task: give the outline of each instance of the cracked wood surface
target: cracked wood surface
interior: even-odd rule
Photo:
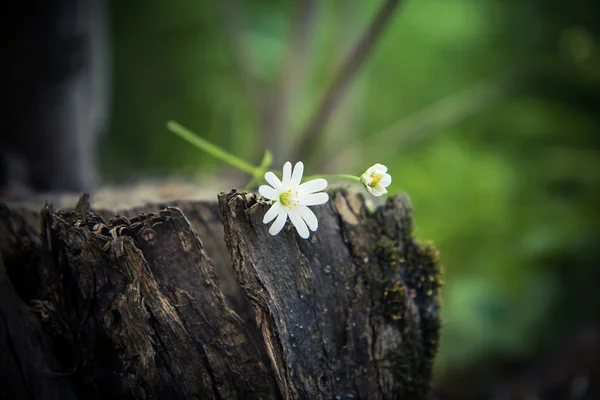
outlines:
[[[0,396],[25,390],[30,398],[51,399],[53,393],[64,393],[64,398],[209,399],[429,399],[431,370],[439,339],[439,272],[436,249],[413,239],[411,211],[406,196],[394,196],[372,213],[366,209],[362,196],[336,189],[327,204],[313,208],[319,220],[319,230],[308,240],[300,239],[290,226],[273,238],[261,220],[269,204],[254,194],[233,192],[220,195],[217,201],[172,201],[141,205],[116,211],[96,206],[57,211],[46,205],[40,214],[26,207],[0,205],[0,249],[7,271],[0,271],[0,319],[6,323],[0,330],[0,349],[7,354],[0,355],[0,376],[21,376],[0,384]],[[23,337],[16,343],[10,339],[22,331],[24,323],[36,334]],[[26,356],[26,350],[38,354],[36,361]],[[16,310],[24,314],[23,319],[14,318]],[[50,378],[37,380],[51,369]]]
[[[431,367],[439,335],[437,254],[433,248],[420,245],[413,240],[409,206],[405,196],[393,197],[373,214],[367,212],[361,196],[337,190],[327,204],[313,208],[319,220],[319,230],[307,240],[300,239],[291,226],[275,237],[270,236],[261,221],[269,205],[252,194],[231,193],[219,196],[227,244],[232,256],[234,272],[255,309],[279,385],[285,398],[355,398],[368,399],[407,398],[426,398],[429,391]]]

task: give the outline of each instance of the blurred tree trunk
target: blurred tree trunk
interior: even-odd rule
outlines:
[[[3,13],[2,24],[6,33],[3,37],[5,46],[1,77],[6,98],[5,107],[4,129],[8,134],[2,135],[0,157],[0,187],[10,191],[13,196],[24,196],[31,191],[46,191],[89,190],[96,179],[97,138],[106,123],[108,103],[108,40],[107,0],[66,0],[44,1],[38,0],[33,2],[17,2]]]
[[[0,270],[0,397],[15,399],[101,398],[172,399],[317,399],[430,399],[432,364],[437,350],[440,328],[437,253],[433,247],[419,244],[412,236],[411,210],[405,196],[392,197],[373,213],[367,211],[362,197],[337,189],[328,204],[315,208],[320,228],[309,240],[301,240],[291,228],[271,238],[261,220],[269,205],[253,194],[234,192],[220,195],[217,202],[182,201],[136,207],[120,212],[120,217],[83,197],[74,209],[57,211],[46,204],[39,213],[24,205],[0,205],[0,249],[4,266]]]

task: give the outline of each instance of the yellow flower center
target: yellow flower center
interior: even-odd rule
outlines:
[[[284,206],[289,207],[287,208],[292,208],[298,205],[299,201],[298,200],[298,192],[292,193],[291,189],[286,190],[288,191],[284,191],[280,193],[279,198],[279,202]]]
[[[369,184],[370,187],[376,187],[380,182],[382,178],[381,176],[373,174],[371,174],[371,178],[372,180]]]

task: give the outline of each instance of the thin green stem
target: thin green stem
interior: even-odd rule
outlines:
[[[258,187],[260,182],[262,182],[264,178],[263,178],[265,173],[271,165],[273,160],[272,154],[269,150],[265,150],[262,160],[260,164],[257,168],[257,172],[250,181],[244,188],[245,191],[250,191]]]
[[[318,178],[322,178],[336,180],[349,180],[353,181],[358,182],[360,183],[361,181],[360,177],[348,174],[328,174],[326,175],[322,174],[320,175],[314,175],[305,177],[304,179],[308,181],[309,180],[317,179]]]
[[[180,124],[174,121],[167,121],[167,127],[169,130],[198,148],[221,160],[226,162],[239,169],[250,174],[255,177],[260,175],[260,169],[232,154],[217,146],[202,138]]]

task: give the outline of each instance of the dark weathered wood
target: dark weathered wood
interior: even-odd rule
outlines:
[[[352,399],[429,399],[432,367],[439,336],[439,287],[436,249],[418,243],[412,236],[411,211],[405,196],[392,197],[374,212],[368,212],[361,196],[336,189],[326,205],[313,207],[319,219],[319,229],[308,241],[298,237],[290,226],[273,238],[261,221],[268,204],[254,194],[232,192],[220,195],[218,201],[171,201],[112,211],[94,206],[89,210],[84,202],[70,210],[55,211],[48,205],[35,214],[29,206],[0,206],[0,249],[8,271],[0,281],[0,320],[13,321],[0,329],[0,365],[0,375],[11,378],[1,392],[36,399],[54,398],[51,391],[35,393],[39,371],[52,371],[45,383],[56,384],[55,391],[79,398],[200,399]],[[20,336],[19,351],[37,348],[35,364],[30,358],[10,356],[15,335]],[[23,328],[15,324],[17,310],[24,314],[19,323],[32,327],[33,336],[19,335]]]
[[[96,391],[103,397],[129,395],[138,398],[274,398],[275,394],[268,380],[268,371],[243,325],[242,320],[227,306],[223,295],[218,287],[212,264],[203,251],[201,243],[179,209],[169,207],[158,214],[142,215],[131,219],[119,218],[112,220],[110,226],[106,226],[101,218],[93,213],[81,216],[73,212],[52,213],[48,208],[43,213],[44,221],[52,233],[50,245],[55,253],[62,256],[58,266],[63,271],[61,284],[52,292],[59,309],[71,318],[66,324],[72,331],[65,334],[76,338],[75,347],[86,350],[81,355],[81,374],[92,378],[94,384],[86,387],[90,395]]]
[[[60,365],[58,358],[48,337],[42,330],[40,322],[16,293],[9,279],[3,262],[0,257],[0,399],[37,399],[68,400],[75,399],[74,392],[68,380],[57,375]]]
[[[219,196],[226,240],[231,252],[234,270],[255,309],[279,385],[285,398],[359,398],[363,399],[412,398],[428,398],[431,368],[439,337],[439,289],[437,255],[433,248],[419,245],[412,237],[410,210],[406,197],[393,197],[372,215],[367,212],[362,197],[342,191],[332,193],[332,201],[315,209],[319,222],[319,230],[308,240],[299,239],[291,227],[276,237],[271,237],[261,221],[268,205],[253,194],[233,193]]]

